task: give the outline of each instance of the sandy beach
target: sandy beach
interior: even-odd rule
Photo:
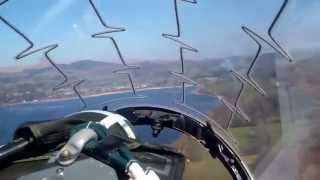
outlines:
[[[75,100],[79,98],[77,97],[67,97],[63,98],[47,99],[42,100],[34,101],[23,102],[15,103],[0,105],[0,107],[6,107],[18,105],[32,104],[36,104],[49,102],[66,101],[71,100]],[[96,94],[91,95],[83,96],[84,99],[88,98],[92,98],[102,96],[113,95],[117,94],[128,93],[132,91],[128,89],[129,90],[118,90]],[[174,88],[178,88],[181,86],[167,86],[165,87],[151,87],[139,89],[136,89],[137,92],[141,92],[151,90],[168,89]]]

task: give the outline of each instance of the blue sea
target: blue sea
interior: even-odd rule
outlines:
[[[10,142],[13,134],[16,128],[23,123],[30,121],[40,121],[54,119],[58,119],[72,113],[79,111],[82,105],[75,98],[70,100],[66,100],[46,102],[30,103],[0,107],[0,113],[1,117],[0,122],[0,145]],[[188,105],[195,108],[201,112],[206,113],[214,109],[218,105],[218,101],[214,98],[210,96],[196,94],[193,88],[187,88],[186,92]],[[151,143],[155,141],[162,143],[170,143],[170,140],[175,139],[179,136],[178,133],[173,130],[166,129],[159,135],[157,139],[153,138],[151,128],[141,127],[136,127],[136,134]],[[181,89],[179,88],[165,88],[161,89],[146,90],[138,92],[141,95],[153,98],[156,100],[162,101],[171,99],[178,99]],[[120,93],[116,94],[106,95],[86,98],[86,100],[89,106],[93,104],[98,104],[125,97],[130,97],[131,93]]]

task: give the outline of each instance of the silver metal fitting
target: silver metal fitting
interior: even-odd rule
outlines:
[[[71,165],[78,157],[81,152],[86,144],[91,140],[96,140],[99,138],[98,137],[95,131],[91,129],[87,128],[81,130],[72,136],[67,143],[58,153],[55,158],[55,161],[59,164],[65,166]]]

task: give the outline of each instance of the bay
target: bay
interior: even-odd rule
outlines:
[[[21,124],[32,121],[41,121],[58,119],[72,113],[79,111],[82,105],[77,99],[71,99],[67,100],[61,100],[46,102],[28,103],[8,106],[0,108],[0,144],[6,144],[12,140],[12,136],[16,128],[20,126]],[[201,112],[206,113],[213,110],[218,104],[217,100],[213,97],[195,93],[195,89],[190,87],[186,91],[188,105],[193,107]],[[161,133],[157,139],[153,138],[151,128],[142,127],[137,127],[136,130],[137,134],[145,141],[163,143],[170,143],[171,139],[177,139],[178,133],[173,130],[166,129]],[[141,95],[150,97],[160,101],[178,99],[181,89],[179,88],[162,88],[158,89],[154,89],[139,91],[138,93]],[[118,93],[85,98],[88,104],[97,104],[115,99],[126,97],[130,97],[131,93],[125,92],[127,93]]]

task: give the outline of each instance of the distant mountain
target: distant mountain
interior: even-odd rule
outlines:
[[[75,96],[71,87],[67,87],[56,92],[52,92],[52,88],[64,80],[62,75],[57,72],[52,66],[47,66],[41,65],[37,66],[29,66],[25,69],[20,71],[10,71],[7,69],[4,71],[0,69],[0,104],[13,103],[21,101],[27,101],[60,98]],[[129,85],[127,76],[123,74],[114,74],[113,71],[124,67],[122,64],[108,62],[88,60],[82,60],[66,64],[58,64],[59,68],[68,76],[69,82],[83,79],[86,81],[81,86],[81,93],[84,95],[98,94],[113,91],[128,89]],[[231,78],[229,70],[234,69],[241,71],[245,71],[248,67],[253,57],[243,56],[235,56],[227,58],[196,60],[185,60],[185,75],[194,80],[200,82],[204,79],[221,78]],[[181,65],[179,61],[166,61],[158,60],[148,61],[144,60],[135,64],[141,68],[133,72],[134,83],[137,88],[168,86],[175,86],[180,84],[178,80],[169,71],[181,72]],[[257,64],[256,71],[270,73],[267,69],[274,66],[276,54],[268,53],[260,56]]]

